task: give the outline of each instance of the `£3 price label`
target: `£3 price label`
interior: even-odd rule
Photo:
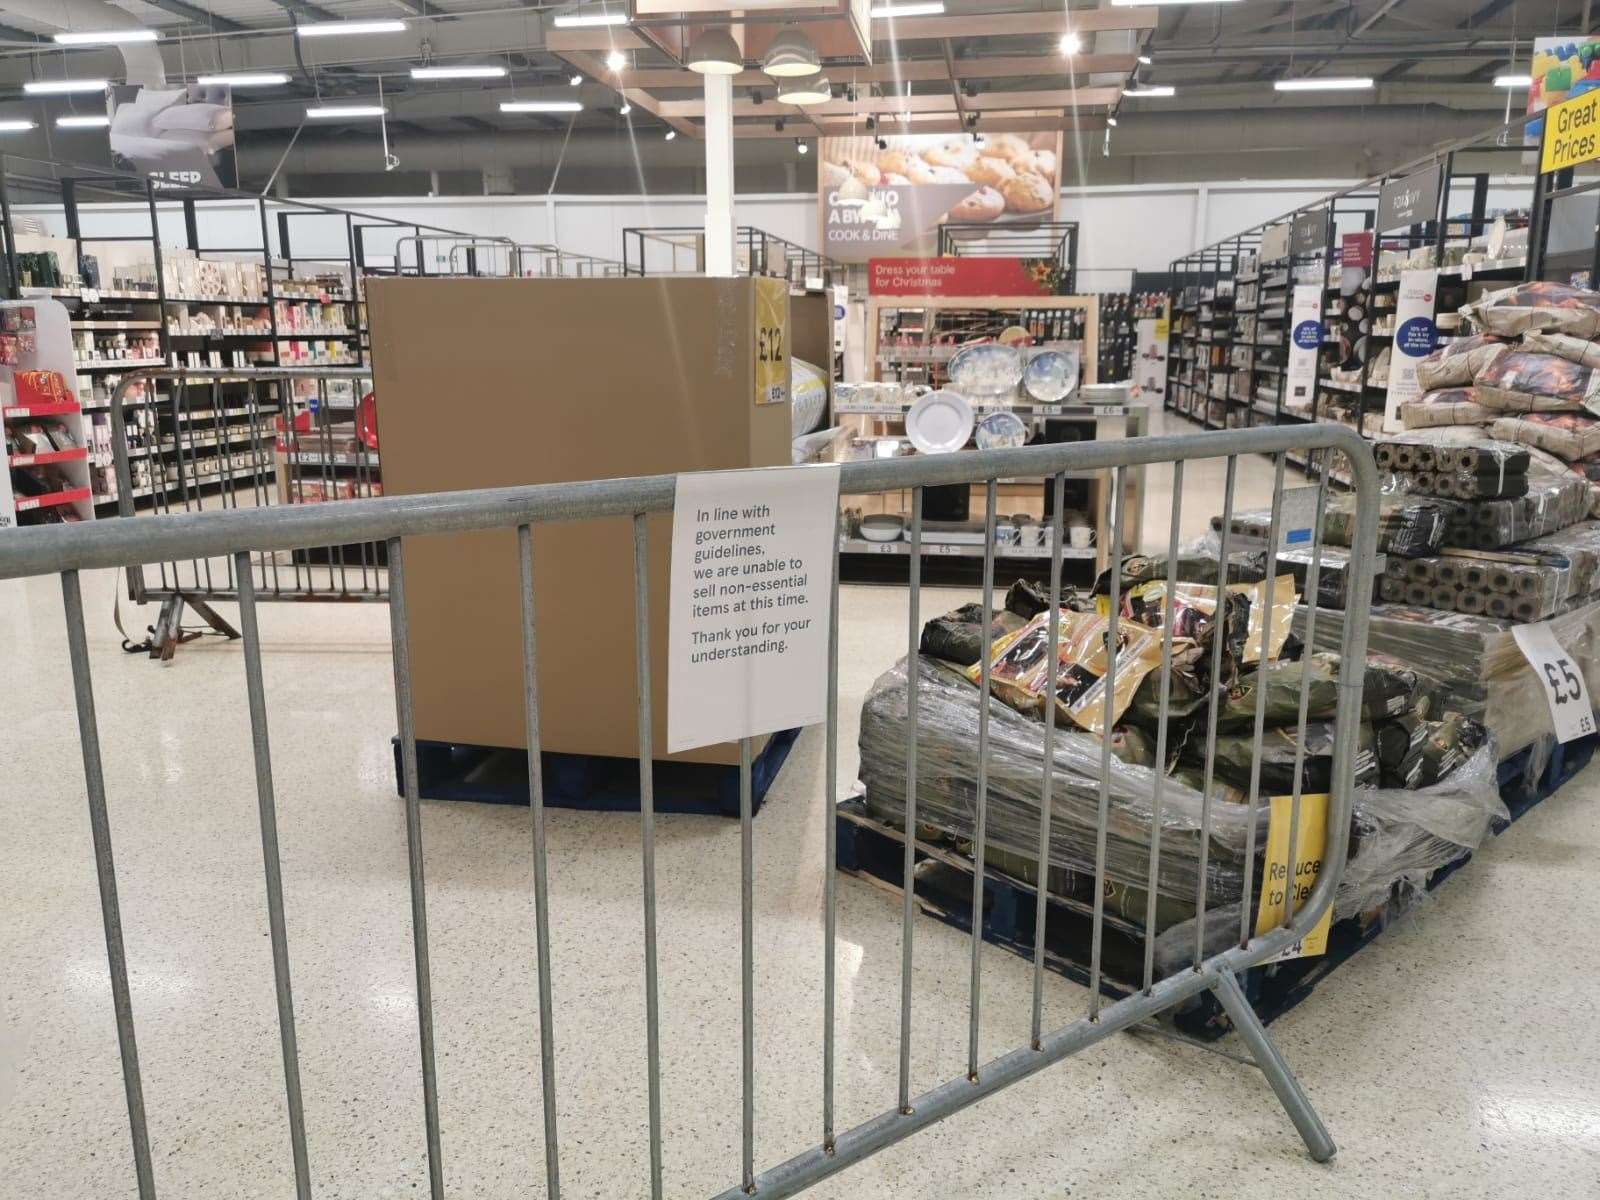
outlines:
[[[1594,712],[1582,671],[1570,653],[1561,646],[1548,622],[1513,627],[1513,636],[1539,681],[1550,712],[1552,727],[1559,741],[1566,742],[1596,731]]]

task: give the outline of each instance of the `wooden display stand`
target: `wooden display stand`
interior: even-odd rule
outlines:
[[[1085,402],[1097,389],[1098,335],[1098,299],[1094,296],[1032,295],[873,295],[867,299],[867,368],[873,381],[886,382],[917,373],[921,378],[904,381],[941,385],[944,366],[958,346],[933,340],[962,332],[957,327],[936,328],[940,318],[959,313],[981,314],[981,326],[992,333],[1009,324],[1031,330],[1049,346],[1068,341],[1079,349],[1082,374],[1079,390],[1059,405],[1019,403],[982,407],[980,414],[1002,408],[1015,414],[1031,427],[1035,441],[1045,437],[1055,421],[1069,423],[1084,441],[1144,434],[1146,411],[1125,401],[1093,404]],[[1104,567],[1110,538],[1110,473],[1097,471],[1069,483],[1069,503],[1085,512],[1095,533],[1091,549],[1066,547],[1063,558],[1080,569]],[[858,436],[902,436],[907,403],[894,406],[835,404],[835,419],[854,426]],[[996,487],[998,513],[1044,519],[1046,481],[1039,477],[1001,480]],[[1013,574],[1048,571],[1050,546],[997,546],[996,559]],[[843,504],[868,516],[877,513],[909,515],[912,501],[909,491],[847,497]],[[1124,547],[1138,547],[1142,506],[1142,469],[1129,470],[1124,521]],[[869,567],[884,554],[904,556],[909,548],[905,542],[871,543],[847,537],[841,540],[841,551]],[[884,340],[885,317],[897,312],[925,313],[918,342],[890,344]],[[930,544],[925,535],[922,557],[953,567],[957,559],[982,560],[982,545]],[[1060,325],[1068,313],[1081,320],[1082,338],[1067,339],[1051,337],[1047,326]],[[972,521],[985,519],[986,486],[973,484],[967,508]]]

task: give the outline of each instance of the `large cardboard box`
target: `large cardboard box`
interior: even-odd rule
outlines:
[[[750,278],[651,278],[615,279],[369,279],[367,285],[384,488],[389,495],[783,464],[791,457],[788,391],[778,403],[758,384],[757,294],[768,319],[787,323],[789,296],[782,280]],[[514,531],[412,538],[404,548],[417,737],[424,739],[502,747],[525,747],[518,553]],[[634,588],[631,520],[613,519],[535,526],[534,545],[542,745],[548,751],[631,757],[637,754]],[[649,519],[650,636],[655,748],[665,748],[670,516]],[[737,747],[721,745],[674,757],[691,761],[737,763]]]

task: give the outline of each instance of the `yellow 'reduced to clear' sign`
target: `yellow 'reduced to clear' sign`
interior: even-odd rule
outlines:
[[[1600,158],[1600,91],[1592,91],[1553,106],[1546,110],[1540,172],[1546,173],[1576,166]]]
[[[789,401],[790,370],[787,323],[789,301],[787,280],[768,277],[757,277],[755,281],[754,303],[755,401],[756,405],[783,404]]]
[[[1263,871],[1264,878],[1255,931],[1258,937],[1284,924],[1286,899],[1293,894],[1292,912],[1298,910],[1311,892],[1321,874],[1325,852],[1328,795],[1302,795],[1296,835],[1297,846],[1293,866],[1286,871],[1293,799],[1286,796],[1272,798],[1270,820]],[[1332,913],[1331,905],[1310,932],[1269,961],[1325,954]]]

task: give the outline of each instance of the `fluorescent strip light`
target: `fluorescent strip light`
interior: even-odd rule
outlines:
[[[627,18],[625,13],[617,12],[603,12],[601,13],[560,15],[553,18],[553,25],[558,28],[588,27],[621,25],[626,23]]]
[[[870,8],[870,16],[875,19],[891,19],[899,17],[907,17],[941,15],[945,13],[946,7],[942,0],[933,0],[927,3],[883,4]]]
[[[295,26],[297,35],[303,37],[319,37],[376,34],[405,32],[407,25],[403,20],[370,20],[366,21],[337,21],[302,24]]]
[[[306,107],[306,117],[314,119],[326,119],[372,117],[380,117],[387,114],[386,106],[373,104],[329,104]]]
[[[1124,98],[1163,98],[1175,96],[1175,88],[1171,86],[1145,86],[1147,87],[1125,89],[1122,94]]]
[[[0,133],[24,132],[36,128],[36,123],[30,120],[9,119],[0,121]]]
[[[54,42],[63,45],[85,45],[138,43],[158,41],[159,35],[157,31],[146,29],[124,29],[80,32],[59,32],[53,35]]]
[[[1307,77],[1309,78],[1281,79],[1274,82],[1274,88],[1278,91],[1325,91],[1370,89],[1376,85],[1371,77]]]
[[[110,117],[106,115],[67,115],[56,118],[55,124],[61,128],[94,128],[110,126]]]
[[[507,113],[573,113],[582,111],[584,105],[575,101],[504,101],[499,104],[499,111]]]
[[[1532,81],[1531,75],[1508,74],[1495,77],[1494,82],[1495,87],[1513,89],[1525,89],[1531,87]]]
[[[40,95],[103,92],[107,85],[106,79],[65,79],[61,80],[48,80],[28,81],[23,84],[23,91],[27,94]]]
[[[507,67],[496,65],[474,65],[465,64],[454,66],[414,67],[410,69],[410,77],[415,80],[439,80],[481,78],[502,78],[508,74]]]
[[[287,73],[229,73],[198,76],[196,82],[201,86],[258,87],[277,86],[289,83],[291,78]]]

